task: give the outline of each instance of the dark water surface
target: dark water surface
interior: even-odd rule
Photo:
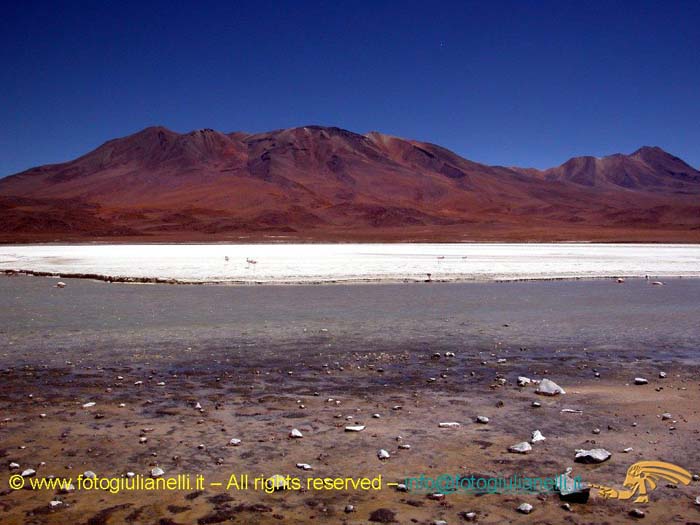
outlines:
[[[700,360],[700,279],[669,279],[664,286],[654,286],[643,280],[628,280],[624,285],[608,280],[494,283],[463,283],[278,286],[207,286],[131,285],[66,279],[66,289],[54,288],[55,279],[18,276],[0,278],[0,364],[36,363],[55,364],[70,360],[99,363],[164,360],[171,364],[224,358],[228,356],[293,360],[322,349],[326,352],[440,350],[507,354],[528,346],[530,357],[545,359],[552,351],[579,356],[582,351],[609,353],[612,358],[673,359],[695,363]]]

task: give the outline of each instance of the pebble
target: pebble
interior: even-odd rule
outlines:
[[[669,420],[672,419],[672,415],[669,413],[665,413],[661,415],[661,419],[665,421],[665,420]]]
[[[541,407],[542,406],[540,402],[536,401],[533,401],[531,405],[532,407],[537,408]]]
[[[36,475],[36,471],[35,470],[30,468],[31,469],[25,469],[21,474],[22,477],[31,477]]]
[[[567,511],[570,512],[572,511],[572,508],[570,504],[569,503],[565,503],[561,505],[561,507],[562,509]]]
[[[344,511],[346,513],[351,513],[355,512],[355,507],[352,505],[346,505]]]
[[[304,463],[297,463],[296,466],[297,468],[308,471],[313,469],[311,465]]]
[[[464,512],[460,514],[466,521],[476,521],[477,516],[476,512],[470,511],[468,512]]]
[[[508,449],[509,452],[514,453],[526,454],[532,450],[530,443],[524,441],[511,446]]]
[[[152,469],[150,473],[151,475],[151,477],[156,478],[163,476],[165,472],[164,471],[163,469],[159,467],[156,467]]]
[[[241,440],[236,438],[233,438],[229,441],[229,445],[234,446],[238,446],[240,445],[242,441]]]
[[[490,420],[489,419],[488,417],[479,415],[481,416],[479,416],[476,417],[476,422],[482,424],[488,424]]]
[[[287,482],[285,477],[279,474],[276,474],[267,479],[266,484],[274,490],[283,490],[287,489]]]
[[[697,496],[695,499],[695,505],[700,506],[700,496]]]
[[[399,447],[397,448],[402,449],[407,449],[405,450],[411,449],[411,445],[409,444],[401,444],[397,446]]]
[[[540,382],[535,392],[541,395],[553,396],[566,393],[565,390],[558,385],[554,382],[544,377]]]
[[[56,283],[55,287],[60,288],[65,288],[67,283],[60,281]]]
[[[517,384],[522,387],[531,384],[531,379],[527,377],[523,376],[519,376],[517,380]]]
[[[581,463],[601,463],[610,459],[612,454],[608,451],[604,449],[600,448],[597,448],[589,450],[581,449],[577,449],[575,453],[575,461]]]
[[[533,507],[531,504],[527,503],[523,503],[517,507],[517,511],[523,514],[529,514],[533,511]]]
[[[533,443],[534,443],[546,440],[545,436],[542,434],[540,430],[536,430],[532,432],[531,440],[529,440]]]
[[[597,434],[596,435],[601,433],[601,430],[598,428],[594,428],[592,431],[593,434]]]
[[[635,377],[634,380],[634,384],[637,385],[644,385],[648,384],[648,380],[644,378],[640,377]]]
[[[63,502],[59,500],[53,500],[49,502],[49,506],[51,509],[55,509],[61,507],[63,504]]]
[[[87,402],[82,405],[83,408],[89,408],[94,406],[97,404],[94,402]]]
[[[365,430],[366,426],[364,425],[350,425],[345,427],[345,431],[348,432],[360,432],[364,430]]]
[[[302,438],[303,436],[303,435],[298,429],[294,428],[294,430],[293,428],[289,434],[290,439],[291,438]]]
[[[457,428],[461,426],[461,424],[457,422],[440,422],[438,426],[440,427],[438,428]]]
[[[629,453],[633,451],[634,449],[632,447],[628,447],[622,450],[623,453]]]
[[[667,373],[662,371],[660,372],[659,373],[659,378],[663,378],[662,379],[667,377]]]
[[[389,452],[384,449],[380,449],[377,453],[377,455],[378,459],[383,460],[391,458]]]
[[[636,509],[632,509],[629,513],[630,516],[636,518],[643,518],[645,517],[645,513],[642,509],[634,508]]]
[[[19,464],[15,462],[11,462],[9,465],[9,469],[11,470],[15,470],[20,468],[20,466]]]

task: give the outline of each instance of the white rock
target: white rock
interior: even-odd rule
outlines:
[[[346,505],[344,511],[346,513],[351,513],[355,512],[355,507],[352,505]]]
[[[144,436],[143,436],[139,438],[139,443],[143,444],[147,442],[148,440],[148,438]]]
[[[200,410],[202,409],[202,406],[200,402],[197,402],[195,406],[195,409]]]
[[[229,441],[229,445],[234,446],[238,446],[242,443],[241,439],[233,438]]]
[[[365,425],[350,425],[345,427],[345,431],[348,432],[359,432],[363,431],[366,427]]]
[[[664,285],[664,283],[660,281],[654,281],[650,284],[658,286]]]
[[[536,430],[532,432],[531,439],[531,443],[534,443],[546,440],[546,439],[543,435],[540,430]]]
[[[302,438],[303,436],[303,435],[298,429],[294,428],[294,430],[293,428],[289,434],[290,439],[291,438]]]
[[[372,415],[372,417],[377,419],[381,418],[381,415],[377,413],[376,413]]]
[[[66,494],[75,491],[75,487],[73,483],[69,483],[66,485],[61,484],[61,487],[59,491],[60,494]]]
[[[561,413],[567,413],[578,414],[582,414],[583,412],[583,411],[579,409],[574,409],[566,408],[561,410]]]
[[[648,380],[644,378],[640,377],[635,377],[634,380],[634,384],[637,385],[644,385],[648,384]]]
[[[90,408],[96,405],[96,403],[94,402],[87,402],[82,405],[83,408]]]
[[[63,502],[59,500],[53,500],[49,502],[49,506],[51,509],[55,509],[61,507],[63,504]]]
[[[667,373],[662,371],[660,372],[659,373],[659,378],[663,378],[662,379],[667,377]]]
[[[407,450],[411,449],[411,445],[409,444],[401,444],[397,446],[399,449],[403,449]]]
[[[36,471],[35,470],[30,468],[31,469],[25,469],[21,474],[22,477],[32,477],[36,475]]]
[[[296,467],[303,470],[312,470],[312,466],[308,464],[304,463],[298,463],[297,462]]]
[[[542,406],[540,402],[536,401],[533,401],[531,404],[532,407],[537,408],[541,407]]]
[[[83,477],[87,479],[94,479],[96,478],[96,474],[92,471],[88,471],[90,470],[83,472]]]
[[[9,469],[11,470],[15,470],[20,468],[20,466],[19,464],[15,462],[11,462],[9,465]]]
[[[629,453],[633,451],[634,449],[631,447],[626,447],[628,448],[624,448],[622,452],[625,453]]]
[[[159,467],[156,467],[152,469],[150,473],[151,475],[151,477],[156,478],[163,476],[165,472],[164,471],[163,469]]]
[[[533,511],[533,507],[531,504],[527,503],[523,503],[517,507],[517,511],[523,514],[529,514]]]
[[[697,496],[694,501],[695,505],[700,506],[700,496]]]
[[[526,386],[530,384],[531,384],[531,379],[527,377],[523,376],[519,376],[517,380],[518,387],[519,386]]]
[[[664,413],[661,415],[661,419],[664,421],[672,419],[672,414],[668,413]]]
[[[508,451],[512,453],[516,453],[525,454],[531,451],[532,450],[532,446],[527,442],[520,442],[508,448]]]
[[[391,457],[390,456],[389,452],[384,449],[380,449],[377,453],[377,457],[381,460],[389,459]]]
[[[558,385],[554,382],[544,377],[540,382],[536,390],[536,393],[542,395],[553,396],[566,393],[565,390]]]
[[[58,288],[65,288],[67,283],[60,281],[58,282],[57,282],[55,286]]]
[[[137,475],[133,472],[130,471],[126,473],[126,477],[130,479],[135,477]]]
[[[438,426],[440,427],[438,428],[457,428],[461,426],[460,423],[456,422],[440,422]]]
[[[476,417],[476,422],[482,424],[488,424],[490,420],[489,419],[488,417],[480,415]]]
[[[587,450],[583,449],[577,449],[575,455],[575,461],[581,463],[601,463],[609,459],[612,454],[608,451],[599,447],[594,449]]]
[[[275,474],[266,480],[267,486],[271,488],[275,491],[288,489],[287,479],[283,476],[279,474]]]

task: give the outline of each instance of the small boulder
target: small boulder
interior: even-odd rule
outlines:
[[[546,378],[543,378],[536,389],[536,393],[541,395],[552,396],[558,395],[566,393],[565,390],[558,385],[554,382]]]

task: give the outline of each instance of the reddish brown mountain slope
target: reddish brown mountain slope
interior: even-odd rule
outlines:
[[[227,240],[260,240],[280,235],[297,240],[475,240],[498,239],[527,240],[700,240],[700,172],[658,148],[643,148],[630,155],[615,155],[601,159],[587,157],[572,159],[559,167],[544,171],[488,166],[469,161],[439,146],[375,133],[361,135],[337,128],[310,126],[255,134],[236,133],[226,134],[207,129],[181,134],[156,126],[124,138],[112,140],[80,158],[66,163],[38,167],[0,180],[0,241],[119,239],[126,241]]]

